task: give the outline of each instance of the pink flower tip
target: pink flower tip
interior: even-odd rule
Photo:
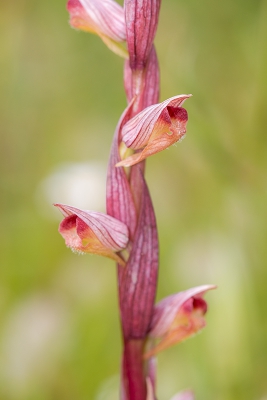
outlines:
[[[60,204],[54,204],[62,213],[65,217],[59,226],[59,232],[65,240],[66,245],[74,251],[81,253],[89,253],[101,255],[111,258],[123,266],[125,263],[123,259],[118,253],[127,247],[129,236],[128,227],[125,224],[110,216],[102,213],[82,210],[71,206]]]

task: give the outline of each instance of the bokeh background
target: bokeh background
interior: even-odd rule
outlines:
[[[106,48],[98,37],[70,29],[64,1],[10,0],[0,3],[0,66],[1,136],[0,323],[0,400],[117,400],[121,346],[117,302],[115,267],[111,261],[93,256],[78,256],[66,248],[57,230],[61,215],[51,206],[54,201],[102,211],[105,206],[105,175],[112,136],[118,119],[126,104],[122,81],[123,62]],[[213,283],[218,285],[218,289],[206,295],[209,305],[206,328],[202,333],[182,344],[167,350],[158,357],[158,397],[162,400],[185,388],[193,388],[198,400],[267,400],[267,244],[267,175],[266,127],[267,123],[267,2],[263,0],[227,0],[220,2],[209,0],[163,0],[156,43],[161,69],[161,100],[180,93],[193,93],[193,97],[186,102],[189,118],[187,137],[182,143],[151,158],[147,164],[147,179],[155,205],[160,237],[160,274],[158,298],[201,284]]]

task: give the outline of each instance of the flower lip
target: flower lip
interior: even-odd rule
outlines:
[[[188,116],[187,112],[184,108],[180,107],[167,106],[168,113],[170,117],[171,118],[175,118],[173,119],[179,118],[180,121],[186,121],[188,120]]]

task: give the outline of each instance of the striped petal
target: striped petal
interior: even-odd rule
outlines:
[[[91,211],[86,211],[66,205],[60,204],[55,204],[65,217],[59,227],[59,231],[65,240],[67,246],[73,250],[82,253],[90,253],[102,255],[113,259],[117,262],[123,265],[125,261],[116,253],[122,250],[127,246],[129,236],[127,226],[123,223],[108,215],[102,213]]]
[[[135,150],[139,150],[138,152],[118,163],[117,166],[123,166],[127,167],[133,165],[158,152],[167,148],[183,138],[186,132],[186,125],[188,118],[186,110],[181,107],[184,101],[192,95],[179,95],[168,99],[161,103],[150,106],[139,113],[125,124],[122,130],[122,139],[126,146]]]
[[[126,32],[124,10],[121,6],[112,0],[69,0],[67,4],[67,8],[70,14],[70,23],[72,27],[99,35],[106,45],[115,53],[125,58],[128,58],[128,53],[122,46],[120,42],[126,41]]]

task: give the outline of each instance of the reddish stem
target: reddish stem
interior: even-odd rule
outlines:
[[[147,394],[145,377],[144,370],[143,350],[144,346],[144,339],[132,339],[124,342],[124,346],[123,363],[123,383],[127,398],[127,400],[146,400]]]

